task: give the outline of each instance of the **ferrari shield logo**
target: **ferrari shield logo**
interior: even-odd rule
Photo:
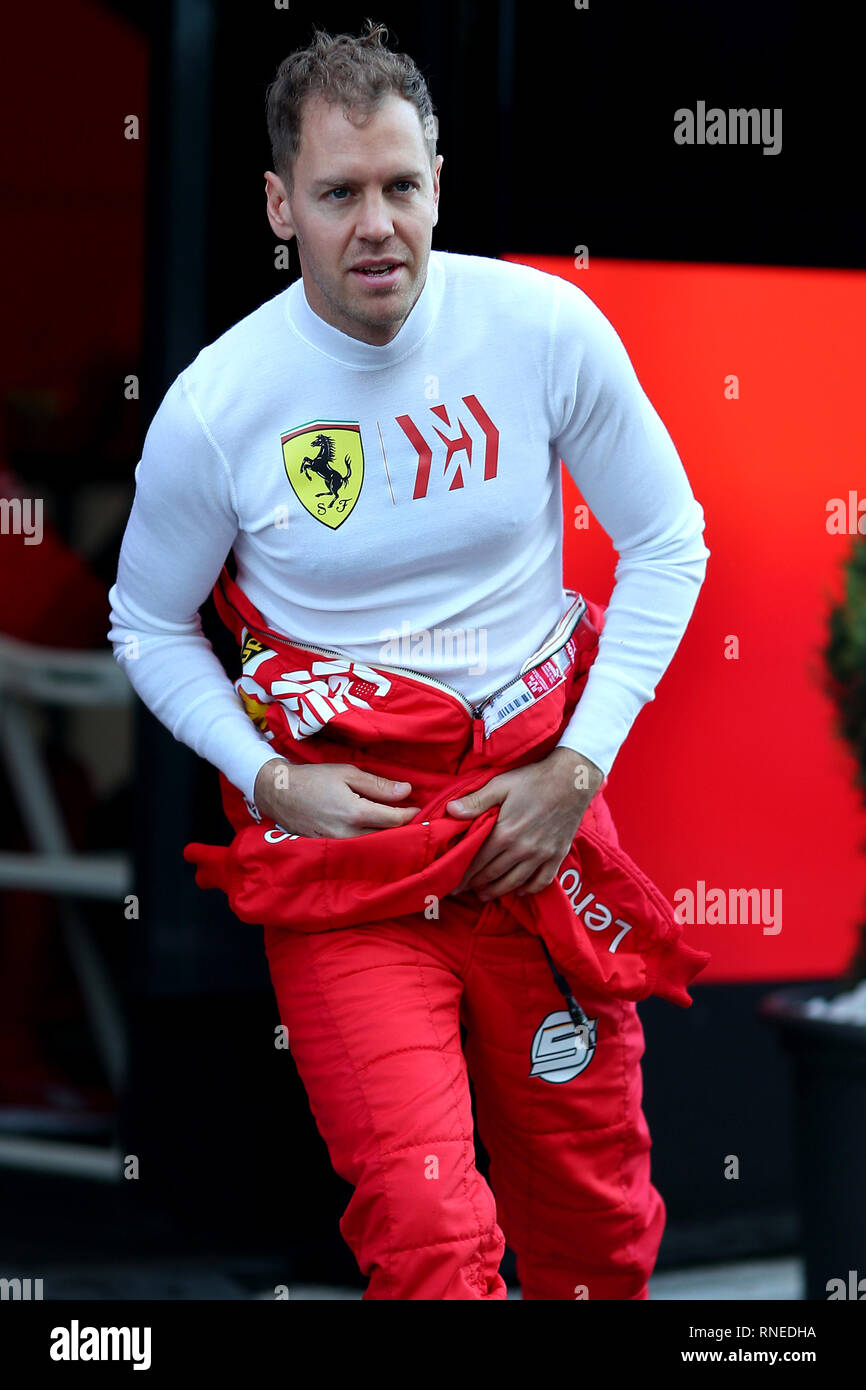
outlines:
[[[281,436],[284,465],[289,481],[300,502],[312,516],[334,530],[349,516],[359,496],[364,477],[364,460],[360,426],[357,422],[318,422],[306,424]]]

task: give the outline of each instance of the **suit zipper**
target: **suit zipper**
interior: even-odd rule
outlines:
[[[483,710],[493,699],[521,676],[546,659],[565,644],[567,637],[559,640],[554,635],[547,643],[529,658],[518,672],[510,677],[475,706],[453,687],[435,677],[408,667],[392,666],[377,662],[374,669],[391,672],[398,675],[409,674],[454,696],[471,716],[473,728],[473,747],[476,752],[482,752],[484,737]],[[223,591],[223,597],[239,616],[247,630],[269,642],[273,640],[327,656],[339,657],[345,660],[356,660],[343,652],[295,640],[251,626]],[[571,629],[572,632],[587,610],[584,601],[583,606]],[[562,617],[556,625],[557,630],[563,621]]]

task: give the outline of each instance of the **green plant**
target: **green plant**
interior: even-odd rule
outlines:
[[[866,537],[854,538],[850,554],[845,563],[845,589],[843,601],[831,605],[828,618],[828,638],[823,650],[827,671],[826,690],[836,708],[836,725],[839,733],[851,746],[856,762],[855,782],[866,803]],[[858,939],[846,978],[852,983],[866,977],[866,918],[858,928]]]

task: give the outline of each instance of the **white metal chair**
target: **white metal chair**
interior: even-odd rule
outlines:
[[[77,899],[121,901],[131,891],[133,868],[131,855],[123,852],[79,853],[75,851],[49,776],[40,743],[28,713],[28,706],[69,707],[127,705],[134,699],[131,685],[110,651],[72,651],[41,646],[0,634],[0,749],[22,819],[35,850],[29,853],[0,851],[0,889],[21,889],[57,895],[63,937],[81,993],[96,1045],[112,1089],[118,1094],[126,1074],[128,1050],[127,1030],[115,988]],[[112,1180],[120,1177],[120,1151],[48,1140],[0,1136],[0,1165],[59,1172]]]

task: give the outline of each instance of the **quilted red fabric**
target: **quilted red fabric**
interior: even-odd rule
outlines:
[[[411,824],[352,838],[315,838],[293,835],[266,818],[220,773],[223,806],[236,835],[228,846],[191,843],[183,850],[201,888],[225,891],[234,914],[244,922],[310,934],[420,912],[419,929],[436,931],[426,907],[452,893],[497,820],[497,807],[469,822],[446,815],[446,802],[479,788],[500,772],[539,760],[553,750],[584,689],[604,622],[604,609],[577,596],[554,636],[499,698],[472,712],[457,695],[407,671],[308,649],[271,630],[224,567],[213,591],[217,609],[242,647],[242,669],[235,688],[275,752],[295,764],[350,763],[383,777],[412,782],[411,803],[422,808]],[[682,927],[660,890],[621,847],[603,794],[605,782],[590,804],[555,881],[537,894],[508,894],[485,905],[486,914],[508,914],[542,938],[579,999],[581,987],[613,999],[640,1000],[655,994],[685,1008],[692,1003],[687,987],[711,957],[685,943]]]

